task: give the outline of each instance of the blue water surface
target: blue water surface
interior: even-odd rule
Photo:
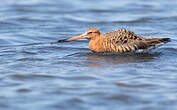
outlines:
[[[0,4],[0,93],[0,110],[168,110],[177,110],[177,105],[177,37],[177,0],[88,0],[3,0]],[[50,42],[54,42],[60,39],[64,39],[82,34],[90,27],[99,29],[101,34],[123,28],[133,31],[139,36],[160,38],[163,37],[171,38],[173,41],[151,52],[142,54],[130,55],[98,54],[92,53],[89,49],[87,40],[80,40],[75,42],[71,42],[56,44],[50,44]]]

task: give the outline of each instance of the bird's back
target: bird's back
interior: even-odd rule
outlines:
[[[128,52],[147,51],[157,47],[165,43],[169,42],[169,38],[145,38],[135,35],[134,32],[129,31],[125,29],[121,29],[113,32],[109,32],[101,35],[102,38],[103,36],[103,45],[106,53],[107,52],[115,52],[119,53]]]

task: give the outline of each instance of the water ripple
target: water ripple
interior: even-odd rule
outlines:
[[[176,14],[177,10],[176,5],[176,0],[171,1],[157,0],[158,1],[150,0],[126,0],[122,1],[118,0],[101,0],[103,1],[77,0],[73,1],[69,0],[17,0],[4,0],[0,5],[0,58],[1,62],[0,67],[0,109],[5,110],[10,110],[15,109],[22,110],[26,110],[30,109],[35,110],[56,110],[60,109],[75,110],[81,110],[85,109],[94,110],[100,109],[105,110],[118,108],[122,110],[150,110],[165,109],[176,110],[177,100],[176,88],[177,70],[177,47],[176,43],[177,39],[176,34],[177,18]],[[172,39],[172,42],[166,44],[155,50],[148,53],[138,54],[112,54],[92,53],[89,49],[88,40],[79,40],[74,42],[58,43],[50,43],[52,42],[81,34],[90,27],[98,28],[102,33],[113,31],[117,29],[124,28],[134,31],[137,35],[157,37],[168,37]]]

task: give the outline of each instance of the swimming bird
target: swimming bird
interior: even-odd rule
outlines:
[[[99,53],[118,53],[135,52],[146,52],[162,45],[170,41],[170,38],[147,38],[139,36],[130,31],[126,29],[122,29],[111,32],[105,33],[106,34],[101,34],[99,30],[94,28],[89,28],[85,33],[79,36],[66,39],[62,40],[58,40],[58,42],[67,42],[74,41],[80,39],[88,39],[89,41],[89,47],[92,52]]]

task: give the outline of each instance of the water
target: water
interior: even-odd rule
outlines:
[[[177,110],[177,56],[177,36],[177,6],[177,0],[170,1],[164,0],[102,0],[95,0],[93,1],[87,0],[14,0],[7,0],[0,3],[0,93],[0,110],[82,110],[86,109],[91,110],[131,110]],[[114,55],[96,54],[91,52],[88,47],[88,41],[86,40],[56,44],[52,44],[48,43],[62,39],[75,36],[81,34],[90,27],[94,27],[99,29],[103,33],[123,28],[133,31],[138,35],[149,37],[168,37],[172,39],[171,42],[149,53],[132,55]]]

